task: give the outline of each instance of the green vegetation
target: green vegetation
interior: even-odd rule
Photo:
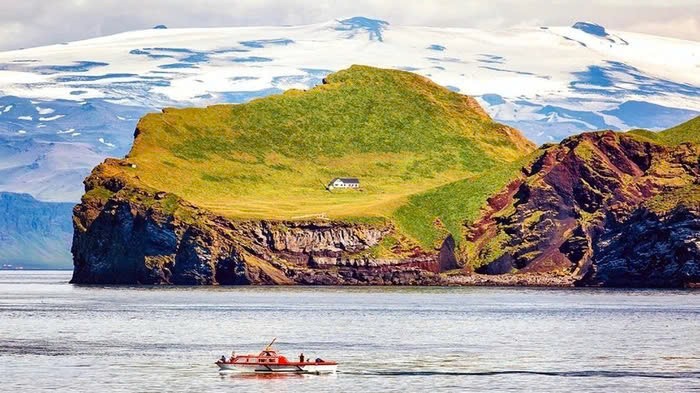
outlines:
[[[696,184],[693,184],[672,190],[670,192],[658,195],[649,200],[644,203],[644,206],[650,210],[658,214],[664,214],[679,206],[683,206],[695,209],[700,209],[700,185]]]
[[[86,193],[82,198],[87,200],[94,199],[102,201],[106,201],[111,198],[114,193],[111,191],[101,186],[96,186]]]
[[[631,134],[644,137],[654,142],[669,145],[676,145],[687,142],[691,143],[700,144],[700,116],[674,127],[658,132],[651,131],[642,129],[638,129],[630,131]]]
[[[696,143],[700,143],[700,116],[681,124],[658,133],[661,140],[667,143],[676,145],[685,142]]]
[[[458,245],[462,237],[462,231],[465,222],[470,222],[477,218],[479,211],[484,205],[488,197],[492,196],[511,181],[529,157],[505,164],[488,172],[439,187],[411,196],[407,204],[397,209],[394,215],[398,225],[404,232],[412,234],[421,244],[439,246],[438,242],[443,240],[447,232],[452,233]],[[440,220],[442,228],[433,224],[436,219]]]
[[[400,239],[393,235],[388,235],[383,238],[380,243],[360,253],[359,256],[365,256],[376,259],[381,258],[389,258],[387,259],[406,257],[407,253],[404,252],[405,246],[402,241],[406,242],[406,239]]]
[[[465,260],[468,261],[470,269],[475,270],[492,262],[504,255],[508,248],[507,244],[511,237],[504,231],[498,231],[496,235],[487,239],[485,243],[482,244],[477,248],[475,244],[468,244],[464,249]]]
[[[138,134],[128,159],[137,168],[121,167],[115,170],[139,187],[168,192],[207,209],[232,218],[256,218],[293,220],[325,218],[365,222],[394,221],[403,234],[425,246],[433,246],[447,230],[459,239],[464,221],[474,219],[487,197],[505,184],[517,170],[523,157],[535,148],[514,129],[493,122],[472,98],[451,91],[413,73],[360,66],[353,67],[327,76],[326,83],[307,91],[293,90],[240,105],[218,105],[205,108],[171,109],[145,116],[138,124]],[[338,176],[360,177],[361,191],[327,192],[324,184]],[[175,210],[176,203],[158,202]],[[387,244],[382,247],[384,252],[392,246]]]

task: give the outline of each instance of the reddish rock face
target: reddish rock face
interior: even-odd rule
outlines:
[[[628,285],[628,281],[636,280],[636,285],[674,286],[700,279],[692,274],[679,278],[670,270],[658,269],[658,275],[647,276],[636,274],[624,279],[625,268],[620,268],[620,264],[648,264],[650,258],[659,258],[650,251],[626,258],[624,263],[617,258],[618,273],[604,273],[622,243],[612,240],[624,233],[640,232],[651,236],[660,226],[637,227],[643,220],[637,216],[643,202],[692,186],[700,177],[699,150],[697,146],[685,145],[668,147],[614,132],[586,133],[566,139],[560,144],[546,148],[507,188],[489,200],[489,206],[480,219],[467,229],[467,240],[472,241],[464,254],[466,265],[481,273],[494,274],[536,272],[572,276],[581,282],[602,285]],[[672,264],[697,264],[697,252],[686,248]],[[675,242],[691,241],[697,233],[689,223],[685,241],[675,238]],[[630,238],[625,244],[630,254],[635,254],[634,239]],[[691,221],[698,211],[689,208],[683,217]],[[686,268],[688,272],[697,272],[698,268]]]

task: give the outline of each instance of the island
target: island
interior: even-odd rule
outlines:
[[[73,212],[73,284],[277,285],[495,285],[685,287],[700,283],[700,117],[665,131],[589,132],[538,148],[514,128],[493,121],[475,99],[450,90],[414,73],[356,65],[327,76],[322,84],[306,91],[293,90],[241,104],[179,109],[170,108],[144,116],[137,125],[132,148],[125,158],[104,160],[85,180],[85,193]]]

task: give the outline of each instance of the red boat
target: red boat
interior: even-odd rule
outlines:
[[[216,362],[221,371],[235,371],[265,373],[299,373],[322,374],[335,373],[337,370],[337,363],[332,361],[326,361],[319,358],[312,360],[304,358],[303,354],[299,356],[299,361],[290,361],[284,356],[279,354],[272,346],[276,340],[276,338],[257,355],[251,354],[234,356],[228,359],[224,357]]]

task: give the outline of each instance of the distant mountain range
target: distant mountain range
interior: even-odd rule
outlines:
[[[83,190],[81,182],[93,166],[108,156],[122,156],[129,150],[137,120],[144,114],[165,107],[205,106],[217,103],[239,103],[292,88],[306,89],[318,84],[327,74],[357,63],[412,71],[424,75],[452,90],[474,96],[494,119],[522,130],[525,136],[537,143],[556,142],[572,134],[595,129],[623,130],[631,128],[664,129],[700,114],[700,43],[606,29],[596,24],[579,22],[570,27],[535,27],[488,31],[472,29],[396,26],[386,21],[357,17],[305,26],[184,29],[168,29],[163,26],[88,40],[0,53],[0,191],[29,194],[41,202],[77,202]],[[0,262],[12,259],[0,251]]]
[[[71,214],[74,203],[50,203],[37,201],[29,195],[0,192],[0,265],[7,265],[20,266],[27,268],[43,268],[48,266],[65,268],[70,266],[70,243],[72,236]]]

